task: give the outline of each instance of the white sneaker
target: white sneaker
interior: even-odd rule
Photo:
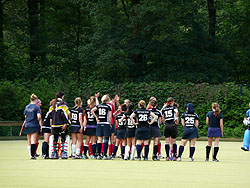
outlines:
[[[195,160],[192,158],[193,157],[189,158],[189,160],[187,161],[192,162]]]
[[[178,156],[177,161],[182,161],[180,156],[179,158]]]

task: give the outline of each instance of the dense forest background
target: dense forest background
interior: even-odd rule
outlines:
[[[50,101],[58,90],[63,90],[66,95],[66,101],[72,106],[75,97],[80,96],[84,101],[99,90],[102,94],[109,93],[113,96],[118,93],[122,99],[129,98],[136,104],[141,98],[147,101],[151,95],[158,98],[160,108],[168,96],[173,96],[180,105],[180,112],[184,111],[186,102],[194,102],[201,120],[200,135],[206,135],[205,114],[211,107],[211,102],[218,101],[221,105],[225,118],[226,136],[241,137],[245,128],[242,124],[242,119],[247,109],[250,95],[249,87],[250,53],[250,0],[195,0],[189,1],[181,0],[61,0],[0,0],[0,120],[23,120],[23,108],[29,101],[30,93],[36,93],[43,102],[42,111],[46,112]],[[2,129],[0,135],[9,134]]]

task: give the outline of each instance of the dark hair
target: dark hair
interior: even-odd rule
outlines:
[[[170,96],[167,100],[167,103],[168,105],[174,102],[174,99],[171,97]]]
[[[125,112],[127,109],[127,108],[126,104],[122,104],[121,106],[121,110]]]
[[[188,114],[189,113],[193,114],[194,112],[194,107],[192,103],[188,103],[187,106],[188,110]]]
[[[64,92],[60,91],[57,93],[56,94],[56,99],[61,98],[64,96]]]
[[[89,100],[89,105],[90,109],[94,108],[96,101],[96,100],[95,96],[91,96]]]
[[[151,101],[151,106],[155,108],[157,105],[157,101]]]
[[[132,113],[133,110],[135,106],[133,103],[130,103],[128,106],[128,112],[129,114]]]

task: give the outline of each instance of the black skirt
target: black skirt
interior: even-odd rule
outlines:
[[[135,133],[136,129],[134,128],[127,128],[126,131],[126,137],[129,138],[134,138],[135,137]]]
[[[137,128],[135,134],[136,141],[137,140],[150,140],[152,138],[151,133],[151,132],[150,128]]]
[[[184,127],[183,136],[182,134],[182,139],[188,139],[199,138],[198,133],[198,131],[196,127],[189,127],[191,128]]]
[[[96,136],[96,128],[86,128],[85,133],[83,134],[90,136]]]
[[[159,127],[152,126],[150,127],[151,131],[151,136],[155,138],[157,137],[161,137],[161,132]]]
[[[126,137],[126,129],[118,129],[117,132],[117,139],[125,139]]]

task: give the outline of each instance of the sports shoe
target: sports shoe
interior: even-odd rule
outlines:
[[[173,161],[177,161],[177,158],[175,157],[173,157]]]
[[[77,154],[76,153],[75,159],[81,159],[82,158],[81,155]]]
[[[68,159],[67,152],[63,151],[61,157],[63,159]]]
[[[170,157],[166,157],[166,161],[170,161]]]
[[[137,158],[136,160],[139,161],[141,161],[141,158]]]
[[[153,156],[152,159],[154,161],[160,161],[160,160],[157,156]]]
[[[159,159],[163,159],[164,157],[164,155],[163,157],[160,153],[158,156]]]
[[[245,151],[249,151],[249,150],[246,146],[242,146],[241,149]]]
[[[82,159],[89,159],[87,155],[82,155]]]
[[[31,155],[30,159],[32,160],[36,160],[36,159],[35,155],[33,158]]]
[[[148,158],[146,157],[144,157],[144,161],[148,161]]]
[[[58,159],[57,154],[57,152],[52,152],[51,157],[51,159]]]
[[[105,156],[104,155],[103,160],[109,160],[111,159],[107,156]]]
[[[46,157],[45,153],[44,155],[41,156],[41,158],[45,159]]]
[[[213,162],[219,162],[219,160],[215,158],[214,160],[213,158]]]
[[[188,161],[191,162],[195,161],[194,160],[193,157],[190,157]]]
[[[178,156],[177,161],[182,161],[181,157],[179,157]]]
[[[102,158],[99,154],[96,159],[98,160],[102,160]]]
[[[33,156],[38,157],[41,155],[37,153]]]
[[[207,158],[206,157],[205,162],[209,162],[209,158]]]
[[[135,158],[134,157],[130,157],[130,160],[135,160]]]

